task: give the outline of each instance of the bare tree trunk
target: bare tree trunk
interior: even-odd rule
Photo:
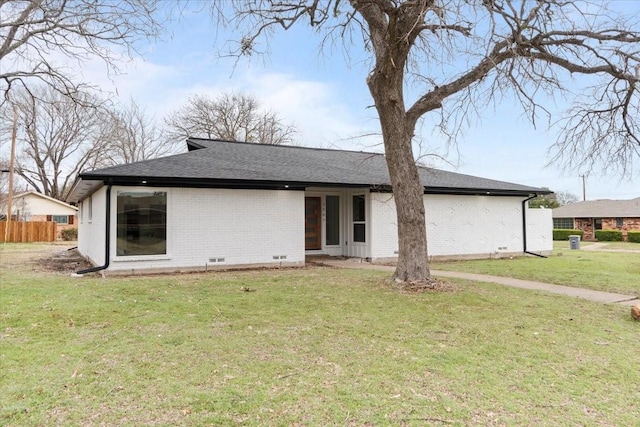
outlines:
[[[415,123],[407,117],[404,107],[402,88],[402,70],[376,67],[367,80],[368,85],[376,106],[380,120],[387,164],[391,180],[397,215],[399,255],[396,269],[393,278],[399,281],[425,281],[430,279],[430,272],[428,262],[424,201],[423,199],[424,191],[418,172],[412,149],[412,140],[415,127]]]
[[[423,197],[424,191],[419,178],[416,164],[412,153],[411,142],[412,138],[402,131],[402,126],[393,127],[385,132],[383,124],[383,133],[387,163],[392,183],[397,215],[399,254],[397,266],[393,278],[402,281],[421,281],[431,279],[428,264],[427,243],[425,223],[425,213]]]

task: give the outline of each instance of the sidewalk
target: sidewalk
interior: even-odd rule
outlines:
[[[576,297],[600,303],[613,303],[632,306],[640,302],[636,296],[604,292],[580,288],[545,283],[498,276],[479,274],[458,272],[435,270],[430,270],[434,276],[444,278],[455,278],[499,284],[523,289],[543,291],[568,296]],[[323,259],[314,262],[328,266],[339,268],[350,268],[376,270],[393,272],[396,267],[372,264],[365,261],[355,260],[343,260]]]
[[[640,250],[630,249],[606,249],[608,243],[597,242],[592,244],[586,245],[581,245],[581,250],[588,251],[614,252],[623,253],[640,253]]]

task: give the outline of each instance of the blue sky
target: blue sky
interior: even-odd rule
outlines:
[[[167,29],[172,34],[157,42],[140,45],[145,57],[122,63],[120,75],[107,77],[101,64],[94,61],[82,70],[83,78],[96,83],[105,90],[115,92],[123,102],[133,98],[158,118],[182,105],[190,94],[207,94],[214,96],[224,92],[240,91],[253,95],[267,108],[277,113],[284,121],[295,124],[299,145],[382,152],[376,115],[365,81],[368,70],[366,56],[358,46],[350,50],[348,65],[341,46],[318,52],[319,38],[305,26],[291,32],[278,32],[270,43],[268,56],[236,60],[217,56],[227,39],[238,36],[215,27],[206,13],[195,15],[186,12],[184,18]],[[447,163],[435,157],[427,157],[423,160],[432,166],[461,173],[569,192],[582,198],[582,179],[579,172],[565,173],[557,166],[544,167],[548,163],[547,150],[557,136],[542,126],[535,130],[512,99],[505,99],[483,110],[481,118],[475,119],[457,140],[456,147],[448,147],[445,139],[434,130],[430,120],[418,131],[426,151],[447,157]],[[587,199],[626,199],[640,196],[639,175],[622,179],[617,175],[607,176],[593,173],[587,180]]]

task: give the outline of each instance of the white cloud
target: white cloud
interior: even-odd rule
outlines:
[[[300,145],[320,147],[337,147],[345,149],[370,150],[373,143],[370,137],[358,138],[364,134],[371,133],[367,129],[375,128],[376,122],[368,121],[349,109],[348,104],[342,99],[336,86],[328,82],[298,79],[291,75],[272,73],[258,74],[248,71],[241,74],[236,73],[232,77],[217,75],[209,68],[209,73],[190,67],[186,69],[160,66],[146,62],[139,62],[134,69],[130,69],[125,75],[118,76],[116,80],[117,92],[122,100],[133,97],[151,113],[160,118],[184,104],[188,97],[193,94],[206,95],[215,97],[223,93],[242,92],[255,96],[265,110],[273,111],[284,121],[294,125],[297,131],[297,141]]]
[[[246,91],[255,94],[265,107],[277,113],[286,120],[293,123],[298,130],[298,139],[300,144],[307,146],[339,147],[345,149],[361,149],[370,143],[370,138],[357,138],[367,133],[367,123],[358,113],[350,110],[347,103],[343,102],[336,86],[330,82],[325,82],[297,79],[293,76],[284,74],[266,74],[247,78]]]

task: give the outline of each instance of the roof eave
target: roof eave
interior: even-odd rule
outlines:
[[[81,177],[85,180],[100,181],[106,183],[109,179],[113,185],[136,186],[151,186],[211,188],[277,189],[303,190],[308,187],[337,187],[368,188],[371,184],[361,183],[337,183],[302,181],[272,180],[249,180],[227,179],[203,178],[173,177],[124,176],[92,175],[85,175]]]
[[[425,187],[424,194],[437,194],[460,195],[494,196],[514,196],[525,197],[543,194],[549,194],[542,191],[537,191],[537,189],[519,189],[515,190],[487,188],[471,188],[431,187]]]
[[[92,174],[85,174],[80,177],[86,181],[100,181],[105,184],[109,179],[114,185],[137,186],[195,187],[200,188],[272,189],[303,190],[310,187],[355,188],[368,188],[373,192],[392,192],[391,186],[387,184],[321,182],[313,181],[260,180],[245,180],[198,178],[172,177],[124,176],[115,176]],[[536,194],[547,194],[551,192],[544,190],[532,189],[512,190],[489,188],[439,187],[424,187],[424,194],[475,195],[504,196],[528,196]]]

